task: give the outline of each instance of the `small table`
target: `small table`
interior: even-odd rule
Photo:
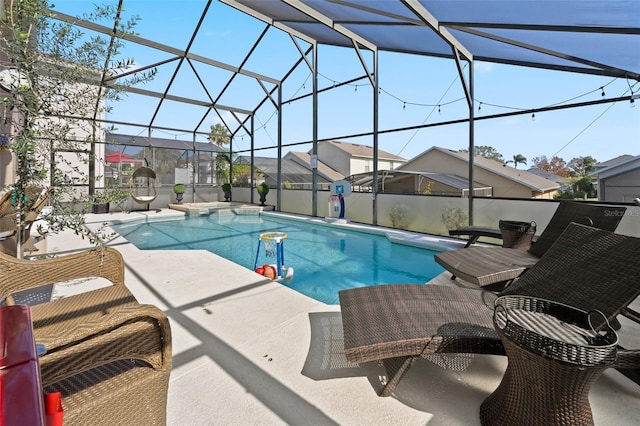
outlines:
[[[497,299],[494,314],[494,325],[503,343],[508,359],[508,365],[500,385],[481,405],[480,418],[483,425],[520,424],[558,425],[575,424],[594,424],[588,397],[591,386],[616,359],[618,336],[599,311],[587,312],[551,301],[524,296],[505,296]]]

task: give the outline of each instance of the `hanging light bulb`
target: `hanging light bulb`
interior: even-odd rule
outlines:
[[[442,106],[438,105],[438,112],[440,115],[441,111],[441,107]]]
[[[406,108],[406,102],[403,102],[403,110],[407,109]]]
[[[532,113],[532,121],[535,121],[535,113]]]
[[[482,102],[480,102],[478,107],[478,111],[481,111],[481,108]]]
[[[358,85],[355,85],[355,91],[356,93],[358,89]]]

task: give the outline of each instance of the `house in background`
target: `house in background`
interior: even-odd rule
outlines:
[[[629,160],[634,158],[634,156],[633,155],[625,154],[626,155],[621,155],[605,161],[596,163],[594,166],[595,172],[609,167],[624,161]]]
[[[378,171],[378,192],[412,194],[448,195],[461,197],[465,197],[469,195],[469,179],[447,173],[420,172],[400,170],[396,169],[394,170],[384,170]],[[373,172],[350,175],[349,179],[355,191],[366,191],[371,192],[373,185]],[[479,197],[490,197],[492,194],[492,188],[483,184],[478,182],[474,182],[474,196]]]
[[[551,181],[555,182],[562,186],[566,184],[568,179],[564,177],[558,175],[554,173],[543,170],[534,167],[530,167],[527,171]]]
[[[552,199],[562,185],[525,170],[520,170],[498,161],[479,156],[474,156],[474,182],[480,182],[479,187],[492,187],[492,196],[497,197]],[[433,147],[401,165],[395,170],[402,171],[425,172],[447,174],[465,178],[468,176],[469,160],[469,153],[457,151],[439,147]]]
[[[318,155],[318,161],[330,166],[334,170],[341,174],[343,178],[351,175],[368,172],[373,172],[374,168],[374,151],[371,146],[335,141],[324,141],[318,143],[317,149]],[[393,170],[406,160],[402,157],[398,156],[382,150],[378,150],[378,170]],[[309,154],[313,153],[309,150]]]
[[[590,176],[597,178],[598,198],[601,201],[618,202],[631,202],[636,198],[640,197],[640,155],[634,157],[629,155],[625,155],[605,162],[596,164],[596,171],[592,172]]]
[[[288,189],[311,189],[313,182],[313,172],[310,163],[310,155],[303,152],[288,152],[282,159],[282,178],[283,186]],[[262,179],[257,179],[256,184],[264,182],[272,188],[277,188],[277,180],[278,162],[277,158],[256,156],[254,159],[254,166],[259,170],[262,175]],[[322,162],[318,161],[318,175],[317,182],[321,189],[327,189],[333,181],[343,179],[343,176]],[[239,161],[244,164],[250,164],[250,157],[246,156],[242,156]]]

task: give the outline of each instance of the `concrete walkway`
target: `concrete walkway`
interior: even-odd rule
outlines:
[[[169,425],[409,425],[479,425],[479,406],[498,385],[506,366],[506,357],[481,355],[445,355],[418,361],[399,385],[393,397],[381,398],[376,395],[383,369],[375,363],[349,366],[342,352],[342,328],[339,305],[325,305],[206,251],[140,251],[117,235],[108,243],[123,253],[126,263],[126,283],[139,301],[156,305],[166,312],[171,321],[173,337],[173,369],[169,388],[168,417]],[[640,417],[640,388],[614,370],[608,370],[592,389],[590,397],[596,425],[635,425]],[[47,237],[46,251],[62,254],[88,247],[88,243],[69,233]],[[90,215],[89,223],[121,219],[129,220],[146,215],[152,220],[175,217],[175,211]],[[622,341],[629,347],[640,347],[640,326],[623,320]],[[447,285],[447,276],[437,278]],[[446,368],[454,365],[461,370]]]

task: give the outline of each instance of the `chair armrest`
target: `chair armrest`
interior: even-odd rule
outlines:
[[[618,348],[616,361],[613,367],[621,373],[636,383],[640,385],[640,350],[631,350],[625,349],[619,346]]]
[[[121,360],[131,360],[142,361],[155,370],[170,372],[172,361],[172,341],[169,321],[165,314],[155,306],[142,304],[122,308],[95,321],[81,325],[58,335],[55,348],[40,357],[40,364],[43,386],[80,374],[87,370]]]
[[[475,243],[481,237],[487,237],[499,239],[502,239],[502,234],[499,228],[493,228],[477,226],[468,226],[448,231],[450,236],[469,236],[468,241],[465,247],[466,248]]]
[[[640,350],[633,350],[625,349],[619,346],[617,354],[617,358],[614,367],[621,369],[628,369],[628,368],[640,370]]]
[[[121,254],[117,250],[110,248],[101,248],[49,259],[37,260],[27,260],[17,259],[0,253],[0,300],[3,300],[15,292],[45,285],[79,278],[94,277],[101,277],[107,279],[115,285],[124,285],[124,261]]]
[[[473,236],[483,236],[497,238],[501,238],[501,233],[500,229],[481,226],[469,226],[465,227],[460,227],[456,229],[449,230],[449,235],[454,236],[466,235]]]

